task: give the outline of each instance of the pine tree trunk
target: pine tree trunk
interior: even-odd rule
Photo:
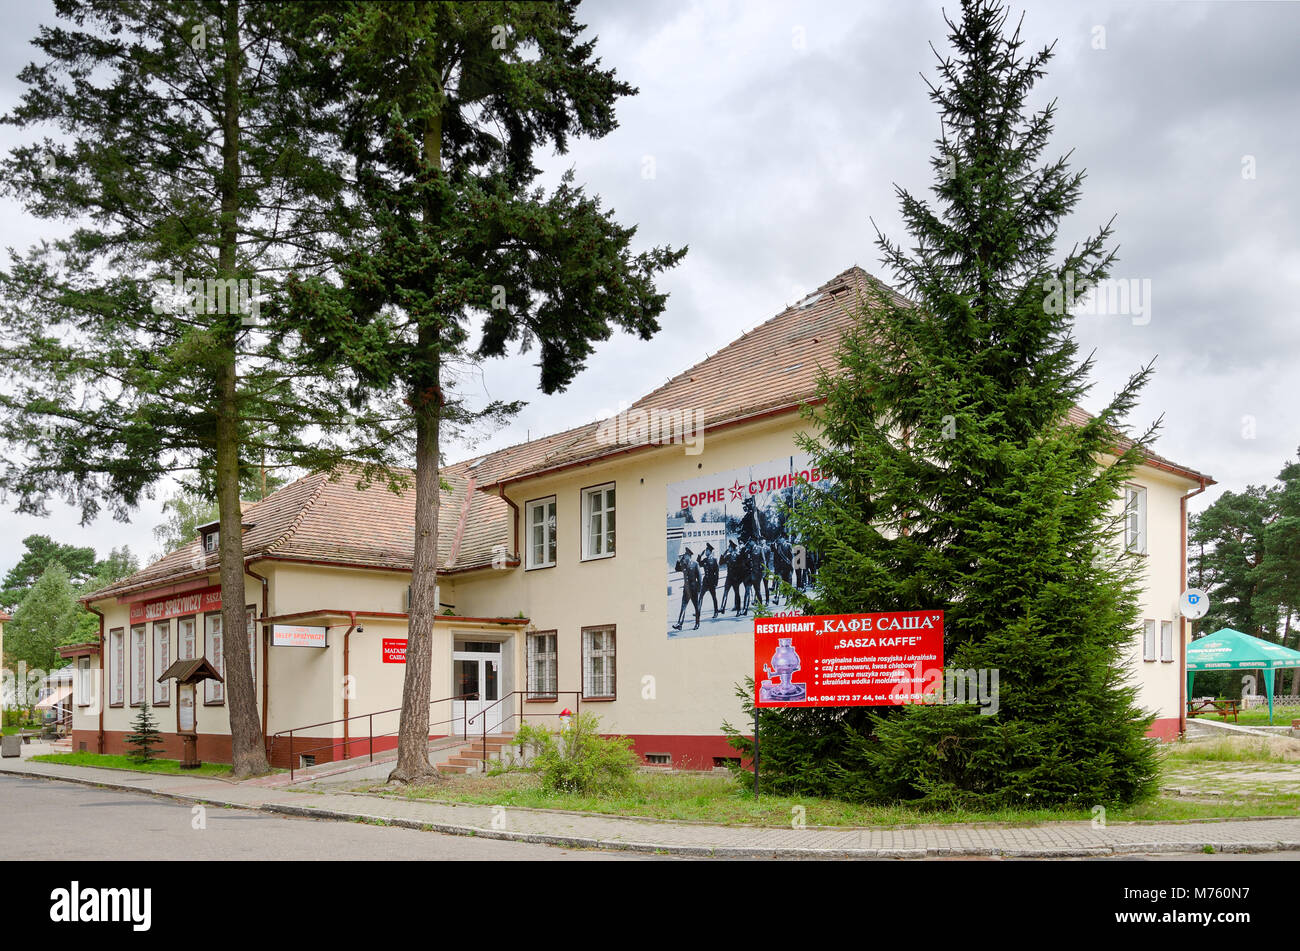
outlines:
[[[239,428],[236,357],[237,315],[210,315],[223,328],[216,435],[216,474],[219,510],[219,549],[222,596],[222,641],[226,699],[232,743],[232,776],[237,779],[269,772],[255,695],[248,643],[240,497]],[[231,0],[226,7],[223,28],[223,166],[220,184],[221,210],[218,265],[221,278],[235,279],[238,219],[240,34],[238,2]]]
[[[416,423],[415,532],[408,624],[408,637],[396,768],[389,774],[389,782],[421,783],[439,775],[428,759],[430,687],[433,625],[438,608],[436,595],[437,577],[439,492],[439,435],[442,395],[439,387],[438,334],[426,316],[419,333],[419,350],[430,365],[423,386],[417,385],[410,397]],[[441,124],[435,115],[425,128],[425,157],[436,170],[440,165]]]
[[[440,404],[435,394],[425,393],[418,396],[417,407],[415,546],[408,620],[408,639],[396,767],[389,777],[390,781],[414,783],[439,775],[428,759],[429,714],[433,624],[437,609],[436,601],[439,488],[438,457]]]

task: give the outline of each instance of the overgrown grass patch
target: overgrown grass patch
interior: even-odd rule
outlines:
[[[1284,737],[1233,736],[1206,740],[1168,744],[1162,751],[1166,761],[1206,762],[1254,762],[1271,763],[1300,762],[1300,741]]]
[[[146,764],[135,763],[127,755],[103,754],[84,752],[71,753],[46,754],[30,757],[32,761],[55,763],[65,765],[121,769],[141,772],[190,775],[221,776],[229,775],[232,769],[228,764],[204,763],[194,770],[181,770],[180,761],[167,759],[155,759]]]
[[[1035,825],[1048,822],[1093,820],[1092,809],[1008,809],[981,812],[960,810],[925,811],[904,805],[868,805],[807,797],[762,795],[756,802],[752,793],[725,775],[638,772],[626,793],[604,797],[545,792],[538,777],[522,771],[493,776],[449,776],[437,783],[410,788],[371,783],[357,790],[386,796],[485,805],[561,810],[652,819],[791,828],[801,821],[808,826],[906,826],[993,823],[1003,825]],[[1108,808],[1106,822],[1181,820],[1294,814],[1300,810],[1300,795],[1248,797],[1244,800],[1203,801],[1167,795],[1133,806]]]

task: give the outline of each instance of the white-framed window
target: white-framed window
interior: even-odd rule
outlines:
[[[1157,641],[1158,621],[1149,619],[1144,621],[1143,652],[1143,657],[1144,661],[1155,661],[1157,658]]]
[[[170,620],[154,621],[153,630],[153,702],[155,706],[167,706],[170,701],[170,681],[158,681],[162,674],[172,663],[171,655]]]
[[[192,616],[178,619],[178,649],[177,660],[189,660],[196,659],[196,618]]]
[[[219,533],[216,529],[203,535],[202,539],[203,549],[206,554],[217,553],[219,545]]]
[[[110,706],[123,706],[124,700],[125,637],[123,628],[118,628],[110,630],[109,637],[109,653],[108,657],[109,669],[110,697]]]
[[[145,625],[135,625],[130,630],[131,698],[131,706],[139,706],[145,704],[146,694],[146,630]]]
[[[527,661],[527,699],[556,698],[558,689],[557,631],[543,631],[528,634],[526,639]]]
[[[219,612],[205,616],[205,633],[204,656],[224,679],[224,654],[222,640],[222,617]],[[224,704],[224,683],[213,679],[208,679],[204,682],[204,704]]]
[[[583,659],[583,699],[613,699],[616,695],[615,627],[586,628],[582,629]]]
[[[1136,554],[1147,554],[1147,509],[1146,488],[1134,485],[1125,485],[1124,490],[1124,534],[1126,550]]]
[[[1165,662],[1171,662],[1175,659],[1174,654],[1174,621],[1160,621],[1160,659]]]
[[[584,560],[609,557],[615,555],[615,483],[582,489],[582,513],[583,523],[582,556]]]
[[[537,568],[551,567],[556,564],[556,533],[557,529],[556,498],[553,496],[526,503],[525,515],[527,528],[527,557],[526,570]]]
[[[250,668],[254,685],[256,687],[257,671],[256,628],[256,607],[250,604],[246,609],[246,625],[248,640]]]
[[[77,678],[74,684],[74,699],[77,705],[84,707],[90,705],[95,683],[92,676],[91,660],[90,656],[82,656],[77,659]]]

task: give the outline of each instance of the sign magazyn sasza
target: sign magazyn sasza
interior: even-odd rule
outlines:
[[[943,666],[943,611],[916,611],[866,614],[766,617],[754,619],[756,704],[761,707],[800,706],[887,706],[921,702],[928,678]]]

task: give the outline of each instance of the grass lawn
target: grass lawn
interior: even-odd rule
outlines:
[[[3,735],[9,735],[40,730],[42,728],[38,725],[31,725],[27,726],[7,726],[0,729]]]
[[[1188,719],[1206,719],[1244,725],[1269,725],[1268,710],[1266,706],[1262,709],[1255,709],[1239,712],[1236,720],[1229,716],[1199,714],[1194,718]],[[1293,719],[1300,719],[1300,708],[1275,706],[1273,726],[1289,726]]]
[[[56,763],[66,765],[123,769],[143,772],[214,776],[228,775],[231,771],[229,764],[204,763],[196,770],[180,770],[180,761],[167,759],[156,759],[147,764],[134,763],[127,755],[115,755],[84,752],[68,753],[39,755],[29,758],[34,761]]]
[[[568,794],[548,794],[540,788],[538,777],[525,771],[485,777],[452,775],[437,784],[407,788],[368,783],[357,790],[402,798],[551,809],[674,820],[693,820],[717,824],[789,827],[799,817],[809,826],[886,826],[979,823],[1030,825],[1055,821],[1091,821],[1091,808],[976,811],[923,811],[903,805],[876,806],[797,796],[762,795],[756,803],[751,791],[723,774],[638,772],[627,794],[606,798]],[[1192,780],[1180,773],[1177,781],[1207,788],[1204,796],[1163,794],[1145,804],[1107,809],[1106,822],[1176,820],[1300,814],[1300,794],[1287,782],[1272,788],[1253,774],[1251,783],[1226,788],[1205,781],[1206,765],[1212,773],[1221,769],[1212,763],[1191,762]],[[1300,781],[1300,761],[1287,769]]]

